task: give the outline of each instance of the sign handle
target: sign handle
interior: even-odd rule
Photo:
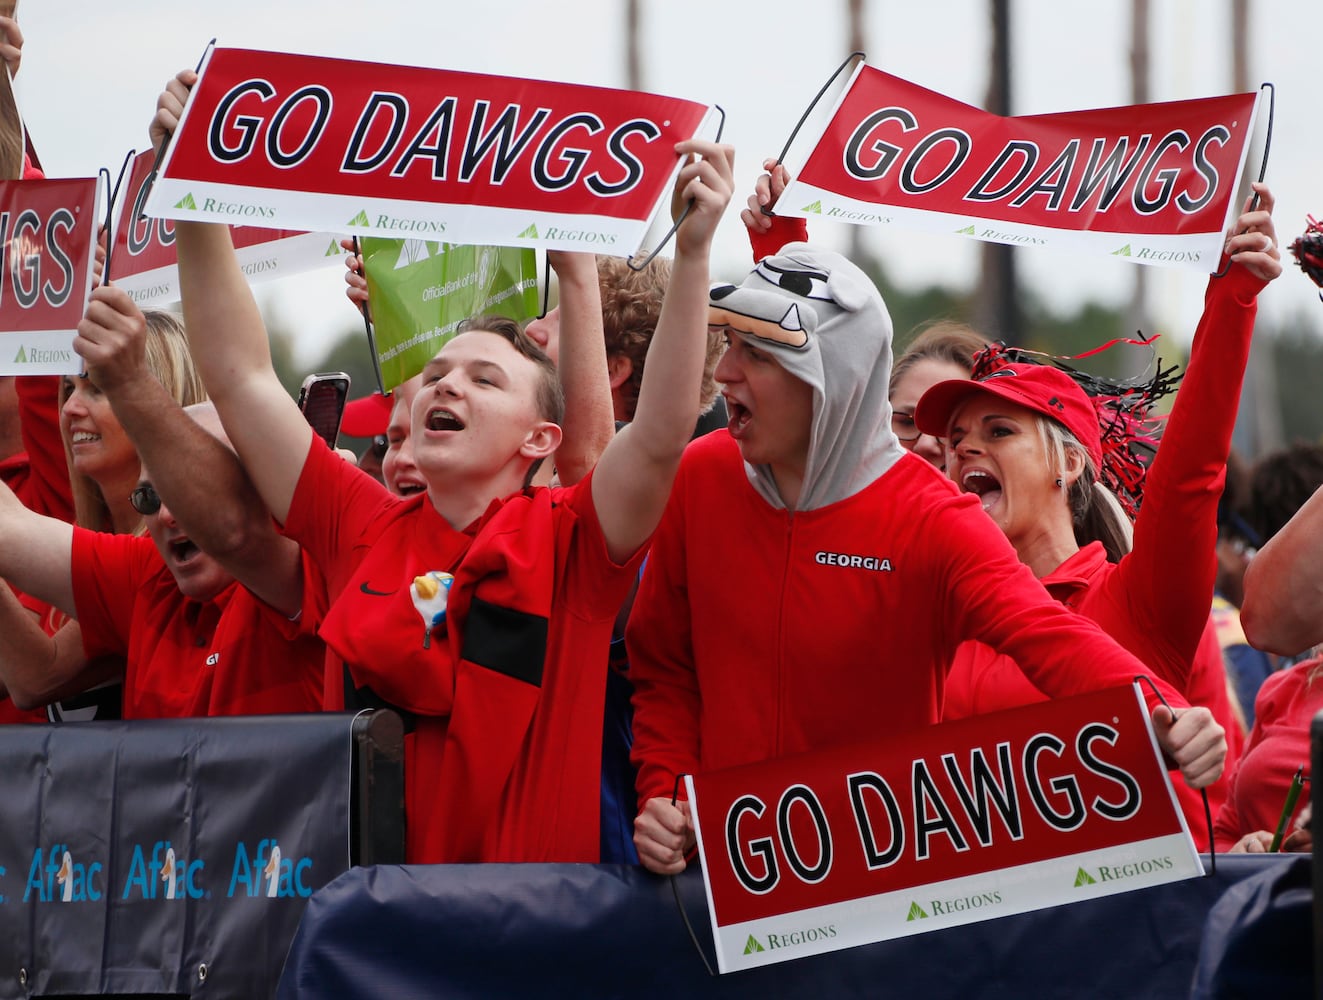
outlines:
[[[1270,82],[1263,82],[1260,87],[1260,91],[1267,90],[1269,103],[1267,127],[1263,154],[1257,180],[1262,183],[1266,174],[1266,169],[1271,147],[1272,133],[1274,120],[1275,102],[1275,86]],[[1231,263],[1229,258],[1225,266],[1211,275],[1214,279],[1223,277],[1228,273]],[[1256,192],[1252,198],[1250,210],[1257,209],[1259,198]]]
[[[1209,847],[1209,869],[1204,877],[1213,877],[1216,872],[1216,858],[1217,852],[1214,837],[1213,821],[1206,788],[1200,790],[1204,808]],[[1168,703],[1151,678],[1146,675],[1135,675],[1134,682],[1147,684],[1159,701],[1172,713],[1173,719],[1177,718],[1177,713]]]
[[[790,148],[811,113],[825,95],[828,90],[841,74],[857,60],[866,60],[866,54],[862,51],[856,50],[849,55],[823,85],[803,112],[793,128],[775,162],[777,164],[783,163]],[[770,215],[775,214],[764,207],[762,210],[764,214]]]
[[[671,885],[677,908],[695,950],[698,954],[709,976],[715,978],[717,974],[713,968],[698,940],[696,933],[690,920],[681,898],[676,874],[668,876]],[[680,772],[676,777],[670,802],[673,807],[677,804],[680,784],[686,775]]]
[[[693,205],[692,198],[686,205],[679,217],[663,237],[656,248],[651,251],[641,262],[636,263],[633,257],[627,259],[627,266],[632,270],[638,272],[644,270],[658,254],[663,247],[672,239],[687,216]],[[712,105],[720,115],[719,123],[714,141],[720,141],[725,125],[725,111],[720,105]]]
[[[385,388],[375,336],[368,303],[364,302],[359,306],[363,317],[365,330],[378,391],[387,396]],[[352,236],[353,252],[359,260],[365,277],[365,266],[358,237]]]

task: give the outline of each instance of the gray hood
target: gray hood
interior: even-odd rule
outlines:
[[[821,508],[859,492],[898,461],[904,451],[891,429],[891,410],[888,397],[892,358],[892,324],[880,295],[866,274],[840,254],[804,243],[790,243],[777,254],[763,259],[740,285],[718,284],[710,289],[710,308],[726,313],[731,331],[769,355],[813,390],[813,427],[798,510]],[[769,467],[745,463],[751,484],[774,507],[784,508]]]

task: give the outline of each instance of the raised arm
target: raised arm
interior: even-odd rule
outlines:
[[[555,456],[556,470],[561,484],[569,485],[579,481],[590,472],[616,432],[607,367],[599,282],[594,255],[557,251],[549,254],[550,263],[557,273],[560,292],[560,333],[558,369],[566,403],[562,424],[563,436]]]
[[[650,349],[633,421],[607,446],[592,477],[593,499],[611,557],[622,562],[646,542],[661,517],[678,464],[698,416],[700,390],[706,351],[710,245],[718,223],[731,196],[734,150],[730,146],[691,139],[676,146],[677,153],[689,157],[677,180],[676,193],[679,200],[692,200],[693,205],[676,235],[676,253],[672,274]]]
[[[1144,501],[1135,525],[1133,551],[1123,559],[1113,582],[1158,649],[1170,648],[1170,655],[1150,664],[1174,684],[1183,688],[1208,615],[1216,572],[1216,508],[1222,487],[1241,386],[1248,359],[1260,291],[1282,271],[1271,215],[1275,199],[1265,185],[1254,185],[1262,200],[1259,209],[1242,214],[1226,247],[1232,261],[1227,275],[1210,279],[1203,314],[1193,340],[1189,363],[1146,482]],[[1184,665],[1184,675],[1171,677],[1167,664]]]
[[[298,544],[276,532],[268,511],[235,454],[207,428],[210,404],[201,404],[195,417],[188,415],[146,367],[146,319],[128,295],[112,285],[95,288],[73,346],[85,360],[88,371],[107,396],[118,419],[134,443],[158,493],[190,539],[251,591],[288,616],[298,611],[302,600],[302,571]]]
[[[0,482],[0,576],[14,584],[19,589],[69,614],[75,613],[71,569],[71,556],[73,528],[68,523],[38,514],[26,508],[6,485]]]
[[[178,222],[176,228],[180,286],[185,322],[192,354],[232,443],[272,515],[285,521],[311,442],[312,430],[279,381],[273,368],[266,331],[255,301],[234,253],[229,227],[217,224]],[[175,129],[196,74],[186,70],[173,79],[161,95],[150,133],[157,149]]]
[[[80,627],[76,621],[70,620],[52,636],[48,636],[30,612],[22,606],[9,588],[0,583],[0,686],[20,710],[31,710],[81,692],[112,678],[118,673],[118,661],[103,657],[89,661],[83,648]]]
[[[1278,533],[1270,539],[1249,564],[1244,580],[1244,600],[1241,610],[1241,623],[1251,645],[1281,655],[1292,656],[1323,642],[1323,489],[1315,492]]]

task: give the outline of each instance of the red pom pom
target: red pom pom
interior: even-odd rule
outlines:
[[[1323,223],[1318,222],[1311,216],[1307,216],[1309,225],[1304,234],[1292,242],[1289,248],[1301,270],[1318,286],[1323,287]]]

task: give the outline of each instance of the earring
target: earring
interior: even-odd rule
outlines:
[[[1055,481],[1055,486],[1059,489],[1063,487],[1063,479],[1058,477]]]

